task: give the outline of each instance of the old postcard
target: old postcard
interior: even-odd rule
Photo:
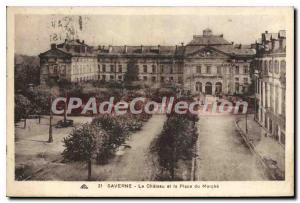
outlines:
[[[200,197],[294,196],[294,11],[291,7],[53,7],[7,7],[7,196],[18,197]]]

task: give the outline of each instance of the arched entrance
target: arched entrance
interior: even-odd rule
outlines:
[[[212,95],[212,83],[211,82],[207,82],[205,85],[205,94],[210,95]]]
[[[222,93],[222,83],[220,82],[216,82],[215,87],[215,94],[218,95]]]
[[[196,82],[196,91],[198,92],[202,92],[202,83],[200,82]]]

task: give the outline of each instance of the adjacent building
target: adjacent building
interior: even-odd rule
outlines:
[[[255,75],[254,75],[256,91],[255,90],[256,101],[256,111],[255,118],[268,132],[270,136],[274,137],[280,143],[284,145],[285,143],[285,110],[286,100],[285,96],[286,90],[286,32],[282,30],[277,33],[268,33],[267,31],[261,35],[261,39],[258,40],[255,45],[257,53],[255,60],[253,63],[255,68]]]
[[[40,64],[41,68],[40,75],[40,80],[41,84],[45,84],[47,81],[52,80],[65,79],[72,82],[76,82],[92,80],[96,80],[98,72],[97,71],[97,56],[92,47],[85,44],[84,41],[76,40],[65,40],[65,42],[61,44],[51,44],[51,49],[39,55],[40,59]]]
[[[57,79],[64,78],[72,82],[79,82],[91,80],[114,81],[123,81],[127,68],[128,64],[134,62],[139,71],[138,78],[144,83],[154,87],[160,87],[166,85],[174,85],[192,93],[202,93],[211,95],[230,94],[240,94],[247,93],[251,83],[250,70],[250,65],[255,56],[255,50],[250,47],[239,44],[235,44],[224,39],[223,35],[214,35],[210,29],[205,29],[202,35],[194,35],[192,41],[186,45],[164,46],[159,45],[147,46],[143,45],[137,46],[104,46],[92,47],[85,44],[84,41],[74,40],[67,40],[63,43],[58,45],[52,44],[50,50],[44,53],[40,54],[41,70],[41,83],[45,83],[50,79]]]

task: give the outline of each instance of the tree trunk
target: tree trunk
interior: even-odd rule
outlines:
[[[92,164],[90,158],[87,163],[88,165],[88,179],[90,182],[91,178],[91,172],[92,168],[91,170]]]

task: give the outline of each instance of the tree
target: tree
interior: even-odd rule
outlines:
[[[26,128],[26,120],[31,110],[31,104],[28,98],[24,96],[21,94],[16,94],[15,97],[15,122],[17,122],[21,120],[22,119],[24,119],[24,128]]]
[[[188,116],[183,115],[171,114],[168,119],[164,125],[162,133],[159,136],[153,149],[158,155],[158,161],[160,166],[162,170],[162,178],[168,180],[176,180],[175,173],[175,169],[177,168],[177,164],[179,160],[191,160],[194,155],[193,150],[194,145],[197,139],[197,134],[195,126],[195,122],[191,120]],[[165,172],[167,172],[165,177]]]
[[[27,94],[29,99],[32,104],[32,106],[31,113],[39,116],[39,124],[40,122],[41,115],[50,113],[49,112],[50,106],[49,96],[50,98],[50,93],[43,91],[37,88],[35,88],[31,90],[28,90]]]
[[[137,66],[136,64],[136,60],[132,59],[131,58],[128,62],[127,66],[127,70],[124,76],[124,81],[126,84],[130,84],[135,81],[138,81],[138,75],[139,71]]]
[[[87,124],[83,124],[82,126],[73,130],[70,135],[63,140],[65,149],[64,150],[62,154],[64,158],[65,159],[73,161],[83,161],[87,163],[88,169],[88,180],[91,180],[92,166],[92,160],[95,156],[97,152],[97,145],[101,145],[101,140],[97,134],[98,130],[97,129],[94,125]]]

